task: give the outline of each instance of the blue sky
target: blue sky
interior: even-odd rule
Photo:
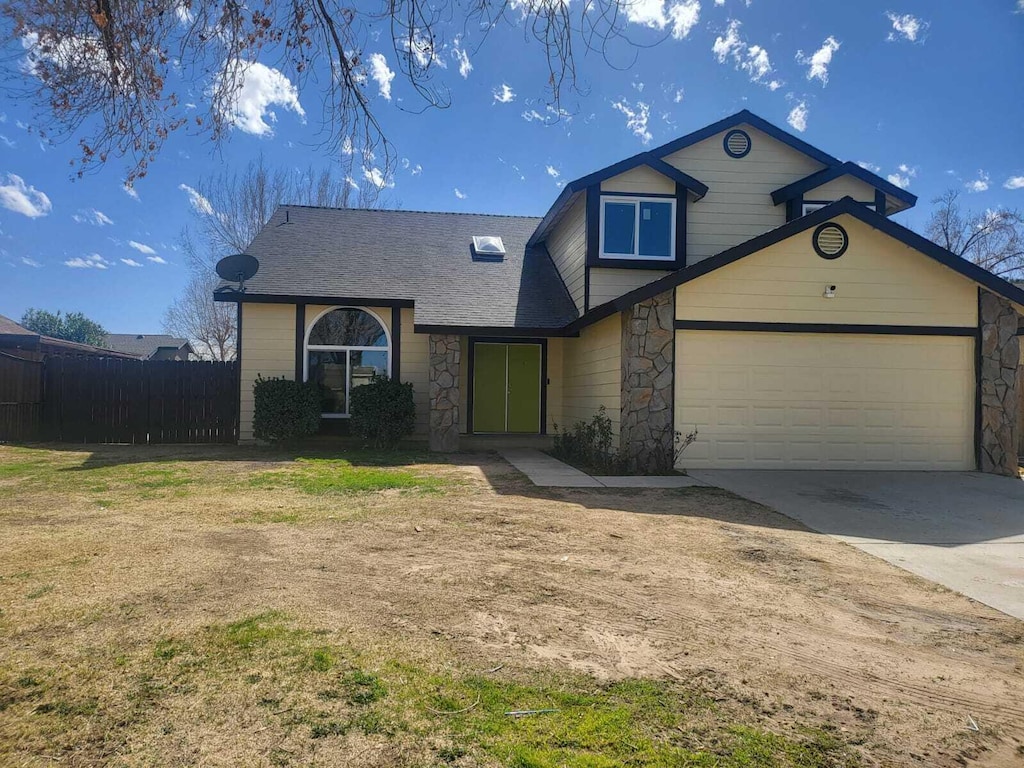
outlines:
[[[452,107],[413,114],[420,102],[400,74],[388,82],[387,71],[398,70],[390,44],[370,39],[364,54],[383,54],[367,85],[378,115],[402,162],[384,192],[390,203],[402,208],[542,215],[565,182],[747,108],[841,159],[860,162],[919,196],[918,208],[897,216],[902,223],[921,230],[936,194],[957,187],[969,208],[1024,207],[1024,0],[979,0],[970,3],[778,2],[763,0],[635,0],[628,29],[633,41],[652,47],[611,49],[610,66],[599,54],[576,53],[581,93],[567,93],[563,105],[570,115],[550,124],[545,95],[547,75],[540,47],[525,43],[522,29],[497,27],[479,50],[472,31],[455,44],[451,33],[441,55],[446,67],[434,77],[451,91]],[[241,165],[262,152],[272,167],[330,166],[333,160],[320,149],[319,96],[312,88],[294,93],[267,69],[252,81],[236,127],[220,148],[202,139],[175,135],[131,196],[122,188],[124,165],[117,160],[78,181],[70,178],[76,143],[44,144],[24,128],[36,124],[30,104],[5,96],[0,109],[0,313],[18,319],[27,307],[84,312],[113,332],[159,332],[162,314],[188,277],[176,240],[191,214],[188,187],[215,170]],[[205,108],[198,88],[197,109]]]

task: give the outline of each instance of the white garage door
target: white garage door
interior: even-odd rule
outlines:
[[[963,470],[974,468],[974,339],[969,337],[947,337],[774,333],[727,331],[677,331],[676,429],[685,433],[696,425],[700,437],[683,454],[680,467]]]

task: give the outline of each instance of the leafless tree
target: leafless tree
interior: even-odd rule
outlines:
[[[378,4],[337,4],[328,0],[255,0],[243,4],[234,0],[0,0],[0,13],[9,28],[7,67],[42,114],[45,129],[59,137],[74,137],[81,146],[79,173],[112,157],[127,159],[127,183],[143,176],[171,133],[183,130],[219,139],[231,128],[246,75],[257,62],[275,67],[303,92],[314,89],[321,95],[324,144],[335,149],[347,145],[388,172],[394,169],[395,154],[382,129],[371,96],[373,55],[363,56],[367,46],[391,47],[388,57],[417,95],[400,106],[410,112],[449,106],[450,92],[434,78],[449,62],[465,56],[470,40],[475,54],[498,24],[521,29],[527,42],[537,44],[547,67],[547,111],[553,120],[564,114],[562,105],[566,90],[577,90],[576,48],[599,51],[607,60],[611,49],[635,56],[637,49],[626,36],[627,12],[637,0],[466,0],[383,0]],[[189,94],[203,92],[209,105],[205,113],[191,112]]]
[[[199,356],[205,359],[224,361],[235,359],[236,331],[235,315],[236,309],[234,304],[213,301],[213,292],[219,281],[214,273],[194,271],[182,293],[166,310],[163,321],[164,331],[173,335],[189,339]]]
[[[214,270],[217,261],[227,255],[244,252],[277,207],[282,203],[336,207],[374,207],[380,200],[379,191],[371,185],[357,186],[348,174],[329,170],[271,170],[262,155],[239,172],[221,171],[201,180],[189,190],[192,206],[192,222],[182,233],[180,242],[192,274],[183,292],[168,309],[164,318],[165,331],[191,340],[201,354],[217,360],[232,359],[235,354],[235,305],[213,302],[213,292],[219,281]]]
[[[946,249],[998,275],[1006,277],[1024,277],[1024,215],[1015,210],[998,209],[981,212],[962,211],[957,190],[949,190],[932,201],[936,206],[927,225],[926,233],[929,238]]]

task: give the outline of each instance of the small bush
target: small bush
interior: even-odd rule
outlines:
[[[380,449],[392,449],[405,437],[413,433],[415,422],[415,409],[412,384],[392,380],[386,377],[374,376],[369,383],[352,389],[350,394],[351,406],[351,428],[354,434],[367,441],[372,447]]]
[[[567,462],[601,474],[615,474],[622,470],[622,462],[618,454],[612,449],[613,431],[612,423],[606,412],[606,408],[602,404],[589,422],[579,421],[564,432],[559,432],[557,423],[555,427],[552,455]]]
[[[258,377],[254,385],[254,409],[253,430],[255,438],[272,442],[306,437],[316,433],[320,425],[320,401],[318,387],[313,383],[296,381],[280,378],[266,378]]]

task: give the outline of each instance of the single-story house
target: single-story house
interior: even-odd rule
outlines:
[[[127,357],[129,356],[115,350],[66,340],[39,334],[24,327],[9,318],[0,315],[0,350],[31,359],[40,359],[48,355],[104,357]]]
[[[174,337],[162,334],[106,334],[105,346],[143,360],[157,360],[188,361],[195,356],[194,350],[187,339]]]
[[[613,421],[617,447],[641,467],[672,452],[674,432],[699,432],[679,463],[686,467],[1017,471],[1019,326],[1024,290],[930,242],[889,217],[916,204],[915,196],[853,163],[843,162],[745,110],[714,124],[568,183],[543,217],[281,206],[247,249],[261,265],[242,291],[224,283],[214,298],[238,304],[241,439],[252,439],[253,383],[258,375],[314,380],[321,386],[325,425],[346,419],[350,392],[377,371],[415,384],[419,432],[435,450],[456,450],[462,434],[539,435],[592,416],[602,404]]]

